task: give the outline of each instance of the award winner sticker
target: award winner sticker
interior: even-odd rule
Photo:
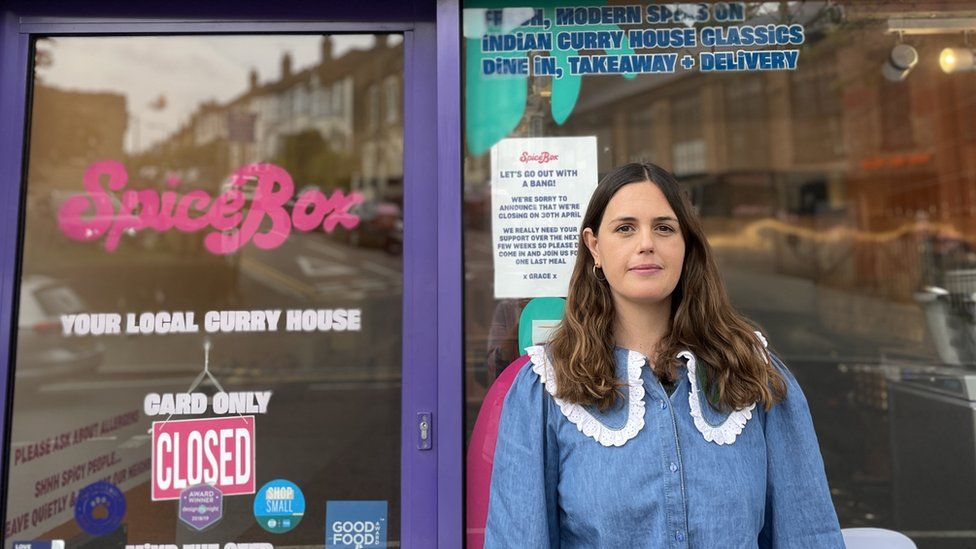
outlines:
[[[258,492],[255,498],[253,507],[255,518],[261,527],[270,533],[285,533],[295,528],[302,519],[305,511],[305,500],[302,492],[297,485],[287,480],[281,479],[276,479],[265,484]]]
[[[220,520],[222,516],[222,493],[217,487],[206,485],[197,485],[183,490],[180,496],[179,519],[200,532]]]
[[[126,503],[123,493],[114,485],[105,481],[98,481],[87,486],[79,492],[75,506],[75,519],[82,530],[93,536],[100,536],[113,532],[120,526],[126,510]]]

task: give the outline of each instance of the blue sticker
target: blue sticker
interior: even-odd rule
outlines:
[[[387,537],[387,512],[388,506],[386,501],[328,501],[326,512],[326,549],[358,549],[385,548]]]
[[[121,525],[126,509],[126,503],[124,495],[116,486],[106,481],[98,481],[87,486],[80,491],[75,505],[75,519],[82,530],[93,536],[100,536],[113,532]]]
[[[282,533],[290,531],[297,526],[302,519],[305,511],[305,500],[302,492],[297,485],[287,480],[277,479],[267,483],[259,490],[254,499],[253,510],[256,521],[265,530],[272,533]]]
[[[65,544],[64,540],[45,540],[41,541],[14,541],[11,549],[65,549]]]

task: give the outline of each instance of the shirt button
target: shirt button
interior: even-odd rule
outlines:
[[[667,408],[667,404],[665,400],[661,400],[660,405],[661,409],[664,410]]]
[[[671,462],[669,466],[670,471],[672,472],[676,472],[678,468],[678,466],[673,462]],[[680,536],[680,531],[679,534]]]
[[[682,542],[684,541],[684,535],[681,531],[677,531],[679,532],[676,532],[675,537],[677,541]]]

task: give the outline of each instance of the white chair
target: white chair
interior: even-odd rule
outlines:
[[[847,549],[917,549],[916,545],[906,536],[898,532],[876,528],[849,528],[841,530]]]

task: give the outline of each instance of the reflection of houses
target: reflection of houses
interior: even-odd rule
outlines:
[[[31,179],[31,191],[55,189],[76,189],[89,159],[121,158],[123,154],[123,143],[128,120],[125,97],[121,94],[72,91],[48,86],[37,80],[33,90],[33,103],[35,107],[31,114],[31,150],[29,156],[29,171]],[[64,120],[71,120],[72,124],[65,124]]]
[[[644,75],[631,80],[608,76],[584,77],[576,108],[563,126],[555,126],[549,114],[547,78],[530,80],[526,113],[513,135],[596,135],[600,173],[631,160],[648,160],[668,167],[686,181],[703,215],[707,229],[724,266],[793,281],[814,297],[795,303],[796,315],[820,307],[819,319],[833,333],[853,333],[879,339],[896,332],[919,344],[927,336],[913,293],[926,284],[939,282],[940,270],[958,259],[936,257],[948,247],[943,241],[974,234],[973,213],[976,208],[976,133],[973,129],[975,74],[942,74],[936,61],[941,48],[956,45],[960,35],[905,36],[904,40],[917,48],[921,60],[903,82],[888,82],[880,71],[898,37],[885,31],[888,14],[848,5],[841,14],[810,4],[800,17],[806,20],[806,40],[795,72],[705,73],[680,71],[672,76]],[[779,301],[766,284],[744,285],[734,297],[766,308]],[[465,168],[471,192],[473,179],[488,184],[487,154],[472,159]],[[766,22],[777,20],[778,14],[761,15]],[[941,234],[941,248],[929,244]]]
[[[356,109],[355,139],[360,153],[360,180],[356,187],[365,192],[368,198],[379,198],[402,199],[403,168],[402,163],[403,152],[402,89],[402,47],[398,44],[393,46],[388,35],[378,35],[376,48],[370,51],[362,63],[358,64],[354,73],[355,95],[364,99]],[[393,72],[388,71],[391,66],[399,67]]]
[[[906,303],[922,282],[916,228],[923,220],[944,222],[966,232],[976,201],[973,190],[976,133],[971,128],[973,75],[943,75],[935,61],[941,48],[953,44],[948,36],[905,37],[918,49],[921,61],[904,82],[890,82],[881,77],[881,67],[897,38],[884,32],[884,20],[872,20],[854,8],[847,8],[844,32],[824,33],[834,23],[810,21],[797,72],[676,75],[672,77],[643,76],[630,81],[614,77],[586,77],[576,110],[564,126],[552,130],[561,135],[598,135],[600,171],[630,160],[648,160],[667,166],[695,187],[708,186],[712,204],[712,230],[741,231],[748,220],[771,216],[786,222],[794,231],[780,242],[738,242],[742,245],[778,246],[773,268]],[[838,226],[854,228],[845,243],[832,242],[823,231]],[[734,187],[728,183],[733,173],[742,173]],[[820,259],[819,271],[809,271]]]
[[[311,67],[295,72],[291,54],[282,55],[280,76],[276,81],[262,84],[255,70],[250,73],[248,90],[225,104],[208,103],[201,105],[181,129],[153,148],[149,155],[165,166],[184,170],[193,178],[206,183],[219,182],[234,168],[249,162],[275,162],[285,167],[292,175],[298,188],[308,185],[354,188],[378,199],[400,200],[402,193],[402,44],[384,35],[378,35],[376,45],[368,50],[352,49],[335,58],[332,37],[323,37],[319,62]]]
[[[734,304],[770,332],[770,340],[802,382],[818,425],[828,473],[841,518],[931,533],[934,539],[971,527],[974,480],[958,471],[972,471],[972,398],[944,391],[945,387],[965,386],[966,377],[913,372],[902,365],[947,363],[945,350],[966,349],[973,338],[972,298],[976,285],[972,250],[976,205],[976,73],[944,75],[936,63],[942,47],[963,45],[962,33],[904,36],[918,50],[919,62],[902,82],[889,82],[880,71],[899,37],[885,32],[888,17],[920,17],[913,5],[842,2],[844,12],[807,22],[807,38],[795,72],[721,74],[692,71],[667,76],[585,77],[574,112],[564,125],[533,131],[529,106],[516,135],[597,135],[599,172],[632,160],[649,160],[674,170],[688,186],[700,211]],[[954,314],[915,301],[915,292],[930,283],[944,284],[965,314]],[[466,295],[481,307],[465,319],[486,335],[495,326],[478,326],[495,303],[475,287]],[[937,15],[959,22],[972,14],[949,12],[945,4]],[[488,154],[474,159],[487,182]],[[959,536],[959,546],[972,546],[971,531]],[[484,349],[469,329],[468,348]],[[484,364],[484,354],[468,360],[473,365]],[[468,165],[467,177],[479,173]]]
[[[33,106],[31,114],[31,135],[28,161],[27,224],[31,233],[64,245],[69,243],[58,232],[56,221],[57,211],[66,200],[81,189],[85,171],[93,160],[116,159],[123,157],[124,138],[129,119],[125,97],[121,94],[65,90],[44,84],[40,79],[36,79],[33,88]],[[36,252],[26,260],[34,260],[40,255]]]

